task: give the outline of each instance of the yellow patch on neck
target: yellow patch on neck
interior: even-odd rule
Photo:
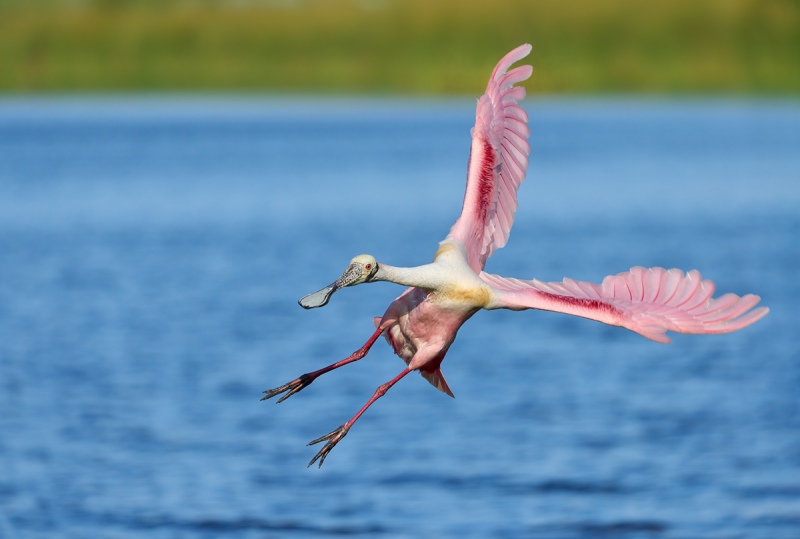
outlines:
[[[461,287],[449,286],[440,291],[436,295],[436,299],[440,302],[451,302],[470,305],[480,308],[482,308],[489,304],[491,297],[489,289],[483,286],[469,287]]]
[[[434,256],[434,260],[435,260],[441,255],[445,253],[454,249],[455,249],[455,246],[451,244],[442,244],[437,251]]]

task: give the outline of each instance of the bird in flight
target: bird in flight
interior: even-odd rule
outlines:
[[[517,206],[517,190],[525,177],[529,153],[527,115],[517,102],[525,97],[525,88],[514,85],[528,79],[533,71],[529,65],[508,69],[529,54],[532,46],[525,44],[507,53],[494,68],[483,96],[478,100],[462,213],[436,251],[432,263],[410,268],[389,266],[369,255],[356,256],[336,282],[299,300],[300,305],[307,309],[325,306],[337,289],[384,280],[409,287],[374,322],[376,330],[362,347],[345,359],[299,377],[279,387],[264,392],[263,401],[282,394],[279,403],[311,384],[320,375],[363,358],[381,334],[408,366],[394,378],[378,387],[374,394],[352,418],[333,431],[307,444],[326,443],[308,464],[321,466],[328,454],[366,410],[409,372],[417,371],[441,392],[454,396],[439,368],[460,327],[480,309],[537,309],[564,313],[626,328],[660,343],[671,342],[665,331],[698,334],[728,333],[751,325],[769,312],[767,307],[754,308],[761,298],[750,293],[741,297],[731,293],[713,298],[714,282],[702,279],[698,271],[634,267],[629,271],[605,277],[599,285],[566,278],[560,282],[515,279],[483,272],[485,261],[507,242]]]

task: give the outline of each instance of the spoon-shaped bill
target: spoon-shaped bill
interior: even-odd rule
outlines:
[[[361,268],[356,264],[351,264],[335,282],[328,286],[316,292],[305,296],[299,300],[299,304],[306,309],[321,307],[327,304],[334,292],[339,289],[350,285],[357,284],[361,276]]]
[[[334,283],[318,291],[302,297],[299,301],[300,306],[306,309],[321,307],[327,304],[331,296],[338,288],[337,283]]]

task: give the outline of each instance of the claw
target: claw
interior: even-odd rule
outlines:
[[[298,378],[279,387],[271,390],[264,391],[265,396],[259,399],[263,401],[285,392],[289,391],[277,401],[279,404],[294,394],[300,391],[312,383],[314,379],[307,374],[303,374]]]
[[[309,446],[325,441],[327,442],[308,464],[309,467],[319,460],[318,467],[321,467],[326,457],[337,443],[343,439],[349,430],[346,424],[325,435],[312,441],[307,444]]]

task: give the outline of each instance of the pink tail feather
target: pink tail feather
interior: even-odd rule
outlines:
[[[438,368],[434,371],[428,371],[420,370],[420,374],[430,383],[439,390],[454,398],[454,395],[450,389],[440,369]]]

